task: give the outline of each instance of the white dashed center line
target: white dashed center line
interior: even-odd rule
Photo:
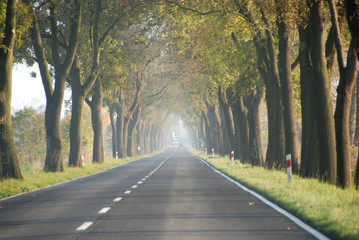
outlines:
[[[139,180],[138,184],[142,184],[144,182],[140,181]]]
[[[107,213],[110,209],[110,207],[106,207],[102,209],[97,213],[102,214],[103,214]]]
[[[118,197],[113,200],[114,202],[118,202],[122,200],[122,197]]]
[[[137,185],[133,185],[132,188],[133,189],[137,188],[139,186]]]
[[[131,193],[131,190],[128,190],[124,192],[124,194],[128,194]]]
[[[93,222],[85,222],[75,230],[79,231],[83,231],[87,229],[87,228],[93,224]]]

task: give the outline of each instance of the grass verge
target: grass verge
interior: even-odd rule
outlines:
[[[129,157],[124,159],[120,159],[106,158],[104,163],[100,164],[93,164],[91,163],[86,165],[82,168],[73,168],[65,166],[64,172],[55,172],[57,173],[39,171],[35,172],[31,171],[27,171],[23,172],[24,180],[8,179],[0,182],[0,199],[12,196],[21,193],[33,190],[39,188],[44,187],[69,180],[74,179],[102,171],[121,164],[132,161],[142,158],[147,157],[154,155],[155,154],[150,154],[152,155]]]
[[[319,181],[315,179],[306,179],[293,175],[291,184],[287,183],[287,174],[283,171],[271,170],[240,163],[237,160],[233,166],[227,157],[211,156],[199,152],[193,151],[194,154],[206,161],[215,168],[264,196],[268,199],[280,206],[331,237],[338,239],[359,239],[359,192],[353,188],[344,190],[328,184]]]

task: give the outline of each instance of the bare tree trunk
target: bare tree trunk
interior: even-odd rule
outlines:
[[[356,55],[359,61],[359,2],[356,0],[345,0],[345,7],[348,24],[352,36],[353,42],[353,47],[356,53]]]
[[[8,0],[7,4],[5,26],[4,37],[0,43],[0,120],[0,180],[3,178],[12,178],[23,179],[19,164],[14,141],[11,116],[11,103],[12,81],[13,52],[15,41],[16,18],[17,0]]]
[[[133,117],[131,120],[129,127],[129,136],[127,152],[128,156],[133,156],[137,155],[136,136],[136,128],[139,122],[140,118],[140,114],[141,110],[139,104],[134,112]]]
[[[72,96],[72,107],[70,129],[70,148],[69,161],[68,165],[71,167],[81,167],[82,136],[82,122],[83,110],[85,98],[84,94],[82,94],[80,74],[80,70],[77,61],[75,60],[71,68],[70,73],[72,84],[71,82]]]
[[[290,39],[290,32],[289,27],[286,22],[287,20],[283,17],[279,17],[278,24],[278,35],[279,39],[278,46],[279,51],[278,60],[279,73],[281,86],[282,103],[284,108],[283,115],[284,119],[285,139],[285,144],[286,154],[291,154],[293,171],[295,173],[299,173],[299,149],[298,138],[296,126],[296,117],[294,100],[293,85],[291,70],[291,62],[292,60]],[[285,14],[281,15],[285,16]]]
[[[218,87],[218,98],[221,105],[223,109],[224,114],[227,128],[227,132],[229,137],[230,143],[230,151],[234,151],[235,147],[235,132],[233,116],[232,110],[230,106],[226,97],[226,93],[224,91],[221,87]],[[230,152],[227,153],[230,154]]]
[[[112,154],[113,158],[116,158],[116,152],[118,155],[117,140],[117,128],[115,115],[116,111],[116,107],[115,104],[111,103],[108,104],[109,110],[109,115],[111,124],[112,136]]]
[[[316,95],[314,105],[316,108],[316,117],[319,145],[319,154],[320,158],[319,167],[319,176],[325,180],[332,184],[336,184],[337,168],[337,160],[335,136],[335,131],[333,115],[333,110],[331,94],[331,89],[327,72],[325,56],[324,31],[323,26],[324,22],[323,15],[323,1],[314,2],[310,5],[311,39],[312,45],[311,57],[315,79],[313,79],[314,83],[314,92]]]
[[[314,73],[312,69],[310,58],[311,47],[310,36],[310,29],[305,29],[299,26],[299,32],[301,49],[300,56],[300,75],[301,97],[302,121],[302,141],[301,160],[301,164],[300,175],[303,177],[317,177],[319,172],[319,151],[317,131],[316,123],[315,118],[315,109],[313,106],[313,102],[315,101],[313,91],[314,87],[313,86]]]
[[[262,142],[261,131],[259,108],[264,97],[264,93],[262,89],[257,88],[256,94],[252,93],[249,104],[249,114],[248,112],[249,118],[249,152],[250,150],[249,157],[250,163],[253,165],[257,165],[264,166],[265,164],[264,151]]]
[[[354,42],[352,38],[347,57],[347,64],[345,64],[343,47],[342,45],[337,12],[334,0],[330,0],[329,3],[331,14],[331,20],[335,34],[335,43],[337,52],[337,56],[340,75],[339,84],[337,88],[337,97],[336,108],[334,117],[335,119],[335,123],[337,155],[337,184],[342,187],[347,188],[351,186],[351,161],[350,138],[349,126],[350,118],[351,101],[353,89],[357,75],[358,69],[358,62],[356,54],[353,46]]]
[[[100,76],[98,76],[97,80],[96,80],[94,88],[95,92],[92,98],[92,102],[86,101],[89,105],[91,109],[92,117],[92,125],[94,134],[93,147],[93,158],[92,162],[95,163],[103,163],[104,161],[104,152],[103,135],[102,116],[101,114],[103,97],[102,88],[102,81]]]

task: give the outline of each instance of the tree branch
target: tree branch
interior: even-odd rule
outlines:
[[[345,69],[345,65],[343,48],[340,35],[340,30],[338,20],[337,12],[336,7],[334,3],[334,0],[328,0],[330,8],[331,16],[331,20],[334,28],[335,36],[335,43],[337,51],[338,64],[339,68],[340,74],[343,74],[343,72]]]
[[[218,10],[214,10],[206,12],[202,12],[198,10],[187,7],[186,7],[175,1],[170,1],[168,0],[164,2],[167,2],[165,3],[171,4],[178,7],[179,8],[183,10],[193,12],[200,15],[207,15],[215,13],[217,13],[222,12]]]

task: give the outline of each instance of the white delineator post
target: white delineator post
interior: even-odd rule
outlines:
[[[288,183],[291,183],[292,181],[292,167],[291,158],[291,154],[287,154],[286,156],[286,160],[287,174],[287,179]]]
[[[118,160],[118,152],[116,150],[116,160]]]
[[[214,148],[212,148],[212,157],[214,157]]]
[[[205,155],[207,155],[207,148],[205,148]]]
[[[84,156],[82,156],[82,164],[83,168],[85,165],[84,160]]]
[[[231,162],[233,166],[234,163],[234,151],[231,151]]]

